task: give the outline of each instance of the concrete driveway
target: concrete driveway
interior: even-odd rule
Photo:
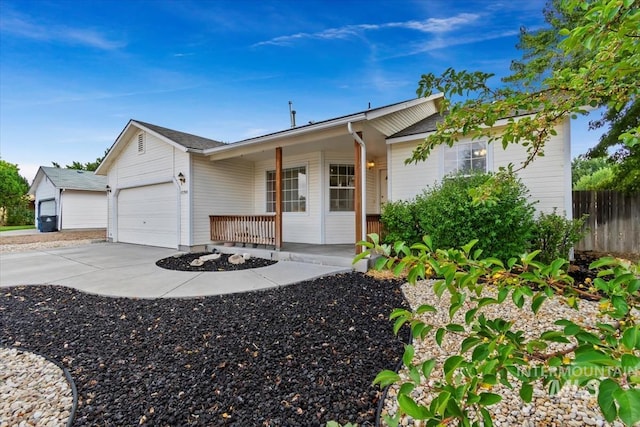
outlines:
[[[111,296],[150,298],[190,297],[243,292],[280,286],[349,270],[348,268],[289,261],[281,261],[268,267],[228,272],[189,272],[166,270],[154,265],[157,260],[176,254],[177,250],[117,243],[95,243],[89,245],[0,255],[0,287],[22,285],[55,284],[75,288],[85,292]]]

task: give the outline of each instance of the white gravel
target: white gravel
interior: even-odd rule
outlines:
[[[94,239],[84,239],[82,240],[65,240],[44,242],[13,244],[0,244],[0,254],[17,253],[22,252],[35,251],[58,248],[87,245],[97,241]]]
[[[32,353],[15,349],[0,348],[0,427],[10,427],[37,426],[56,427],[66,425],[71,413],[73,402],[73,396],[71,387],[60,368],[46,359]]]
[[[526,405],[518,395],[520,383],[514,379],[513,391],[498,383],[490,392],[499,394],[503,397],[502,401],[488,408],[496,426],[622,426],[621,422],[607,423],[600,412],[596,398],[583,388],[567,385],[556,395],[550,396],[542,384],[536,384],[532,402]],[[580,300],[578,312],[570,308],[557,297],[545,302],[536,316],[531,310],[529,300],[521,311],[509,299],[500,305],[488,305],[481,310],[487,318],[502,318],[515,321],[512,330],[523,330],[527,338],[538,337],[542,331],[560,328],[552,324],[557,320],[563,318],[591,326],[595,325],[598,303]],[[434,330],[449,323],[448,313],[449,299],[446,291],[441,301],[434,293],[431,281],[422,281],[415,285],[405,284],[402,289],[408,302],[414,309],[423,304],[429,304],[438,308],[438,313],[426,313],[423,320],[435,326]],[[460,344],[464,338],[463,334],[456,335],[448,333],[444,337],[442,349],[438,346],[432,336],[427,336],[425,341],[414,340],[415,354],[414,363],[432,358],[436,358],[436,366],[432,375],[441,375],[444,360],[459,351]],[[393,385],[389,390],[382,413],[393,416],[397,411],[397,401],[398,385]],[[428,405],[433,398],[429,384],[423,384],[412,391],[412,397],[419,403]],[[401,421],[402,426],[423,426],[421,422],[404,415]],[[454,316],[453,323],[464,324],[464,313],[469,309],[464,307]],[[549,346],[549,351],[555,351],[561,348],[563,344]],[[407,373],[403,369],[400,373],[403,379],[408,379]],[[486,296],[495,296],[495,293],[485,289]]]

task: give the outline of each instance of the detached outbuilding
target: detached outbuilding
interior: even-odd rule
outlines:
[[[29,190],[29,194],[35,196],[35,209],[36,223],[40,231],[47,231],[106,228],[107,222],[107,206],[106,177],[96,175],[92,172],[88,171],[41,166],[38,171]]]

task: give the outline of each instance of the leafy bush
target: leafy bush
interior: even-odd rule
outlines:
[[[613,166],[600,169],[589,175],[584,175],[577,181],[573,187],[574,190],[584,191],[585,190],[603,190],[616,188],[616,183],[615,179],[616,175],[616,168]]]
[[[385,239],[386,242],[393,242],[397,241],[414,242],[419,241],[421,236],[414,213],[414,207],[415,203],[410,201],[396,201],[387,203],[383,207],[381,217],[381,221],[384,225],[386,230]]]
[[[628,426],[640,423],[640,332],[637,313],[640,306],[640,266],[612,258],[603,258],[593,263],[589,268],[601,270],[591,287],[579,294],[599,301],[597,318],[602,320],[594,325],[585,320],[575,322],[560,318],[554,323],[560,328],[547,330],[538,336],[527,337],[524,332],[512,330],[513,323],[500,318],[486,318],[478,309],[491,304],[500,305],[510,299],[521,311],[530,310],[537,315],[544,302],[558,293],[562,295],[560,301],[578,310],[579,299],[566,270],[567,262],[561,258],[548,265],[534,260],[538,251],[503,262],[493,258],[480,258],[474,240],[460,249],[436,249],[429,237],[410,247],[404,244],[380,245],[377,235],[370,235],[371,241],[357,243],[368,248],[354,262],[373,254],[382,254],[376,261],[376,268],[397,272],[408,271],[407,279],[412,284],[429,277],[439,277],[431,286],[440,298],[449,293],[448,324],[444,327],[428,323],[433,317],[420,315],[439,311],[436,307],[426,304],[412,310],[396,309],[390,315],[396,334],[404,324],[410,325],[414,340],[428,340],[441,347],[446,334],[465,335],[458,350],[449,355],[439,370],[435,370],[437,359],[415,360],[414,345],[406,345],[402,361],[408,372],[405,380],[394,371],[382,370],[373,382],[383,387],[396,383],[400,385],[397,396],[398,412],[395,417],[383,416],[389,426],[398,426],[402,415],[406,414],[431,426],[440,425],[493,426],[490,412],[486,408],[501,401],[503,396],[486,391],[499,382],[512,388],[509,378],[516,377],[521,383],[519,395],[524,402],[532,402],[534,383],[547,385],[551,394],[569,382],[597,394],[597,402],[606,421],[611,422],[618,419]],[[418,387],[428,389],[435,397],[428,406],[415,400],[411,392]],[[488,284],[495,290],[496,298],[483,296],[482,291]],[[453,321],[454,314],[464,309],[464,325]],[[566,343],[566,349],[556,352],[555,343]]]
[[[531,250],[541,250],[538,259],[544,263],[550,263],[554,260],[560,258],[567,259],[571,248],[585,235],[586,231],[584,227],[586,219],[589,215],[584,215],[583,218],[570,220],[563,216],[556,214],[555,210],[550,214],[541,213],[533,226],[531,245]]]
[[[485,257],[495,257],[503,260],[524,253],[527,249],[534,220],[534,207],[527,199],[528,191],[524,185],[512,175],[475,174],[470,176],[457,175],[446,178],[442,183],[424,191],[416,200],[415,213],[421,236],[429,234],[436,248],[459,247],[469,241],[476,239],[481,240],[477,247],[482,250]],[[483,198],[475,194],[491,179],[491,199],[483,202],[474,202],[474,198]]]
[[[28,200],[24,199],[18,202],[18,204],[11,206],[6,208],[4,224],[10,226],[21,225],[34,225],[34,211],[29,208],[29,204]]]

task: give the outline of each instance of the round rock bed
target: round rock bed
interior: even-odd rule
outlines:
[[[274,261],[261,258],[251,257],[247,259],[241,255],[238,256],[244,260],[241,263],[235,264],[229,261],[229,258],[234,256],[229,254],[219,254],[221,258],[210,260],[206,260],[200,265],[193,265],[193,262],[203,257],[214,255],[209,252],[203,252],[201,253],[194,253],[180,254],[157,261],[156,265],[162,268],[173,270],[198,272],[207,271],[211,272],[220,271],[233,271],[265,267],[276,263],[278,261]]]

